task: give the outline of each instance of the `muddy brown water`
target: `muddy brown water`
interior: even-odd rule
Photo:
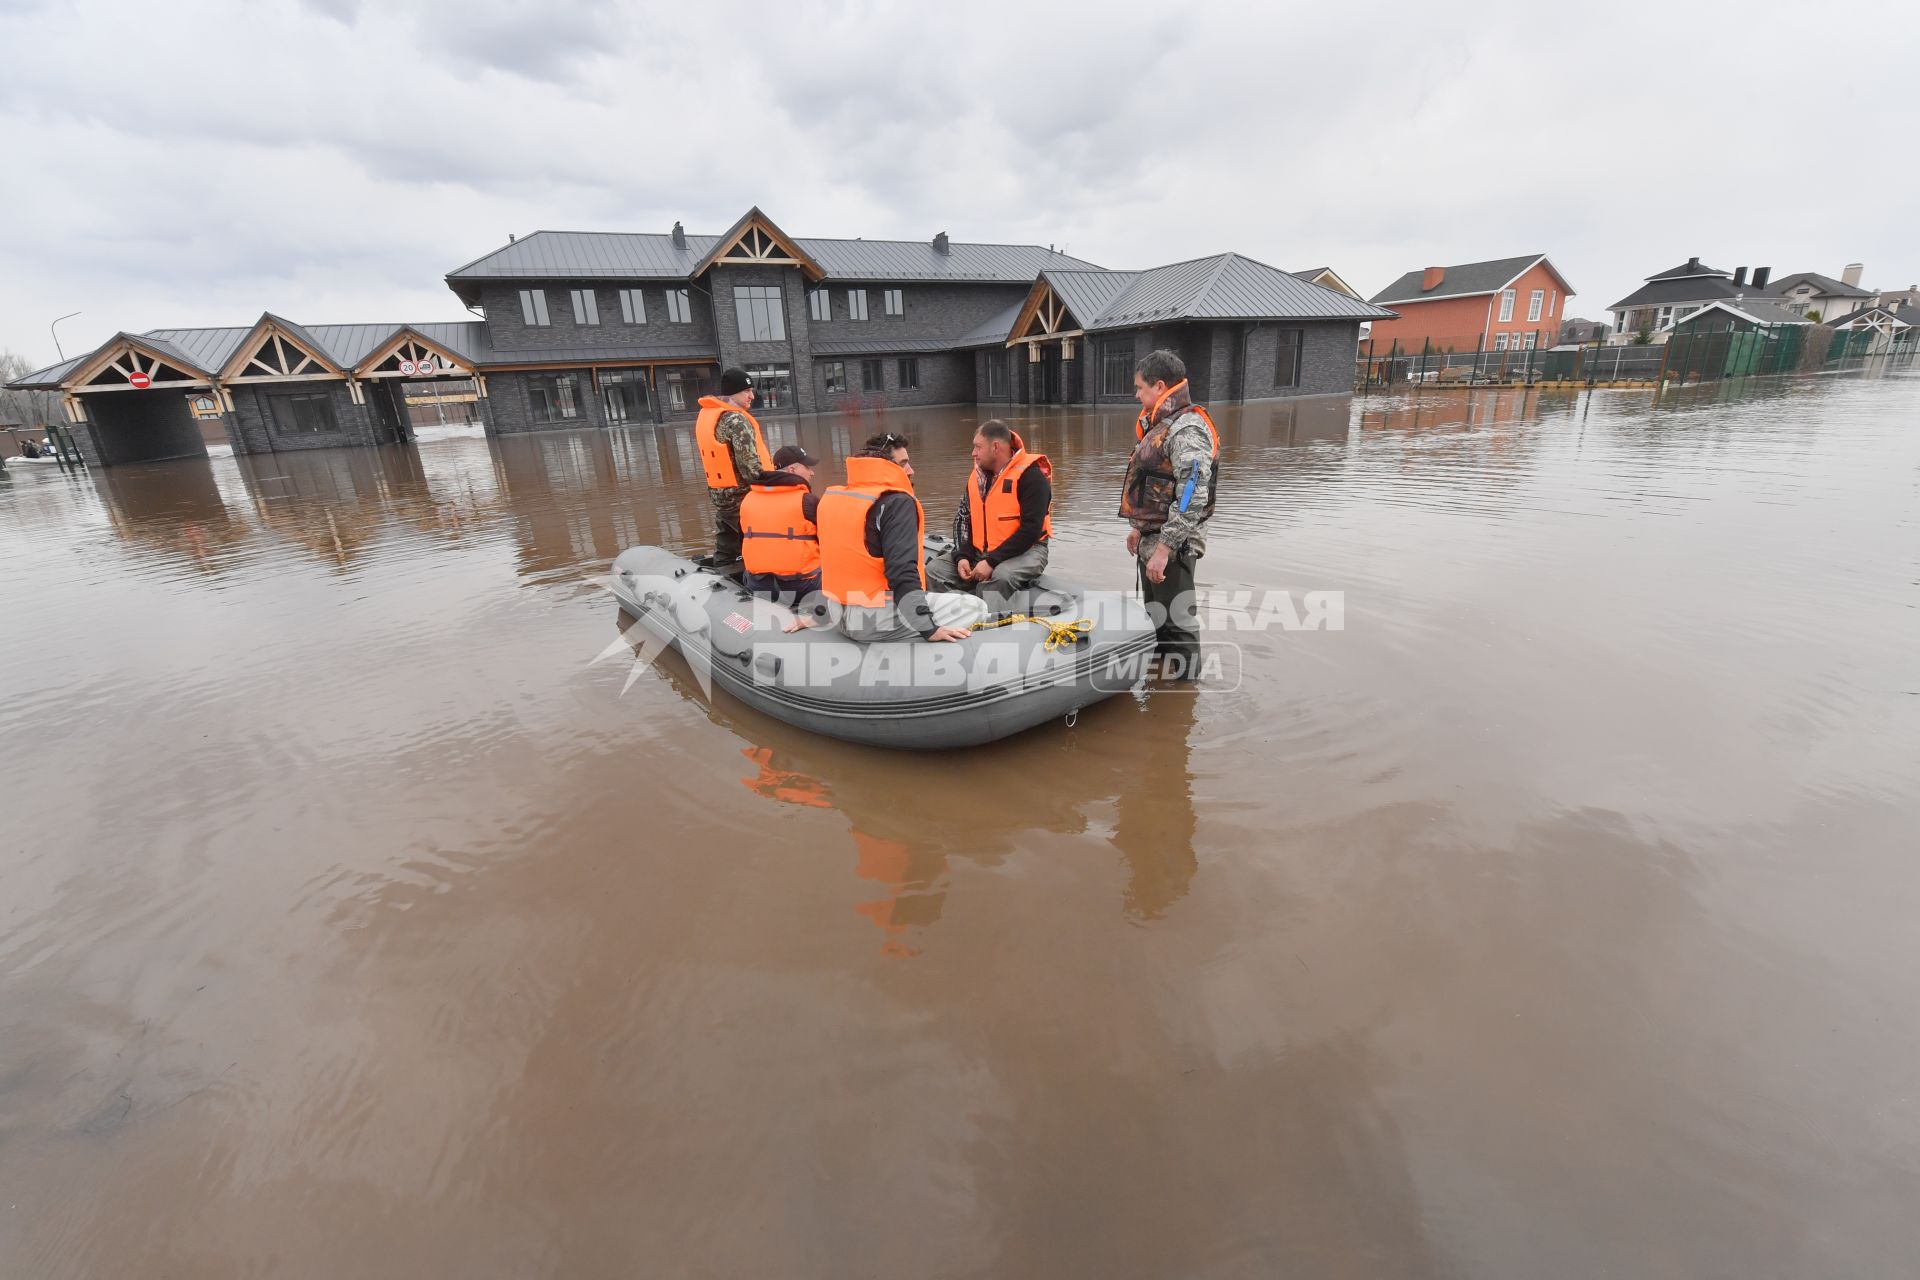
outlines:
[[[0,483],[0,1276],[1778,1277],[1912,1275],[1920,1234],[1920,380],[1813,380],[1672,395],[1460,393],[1222,411],[1226,482],[1201,580],[1209,592],[1344,592],[1344,630],[1231,632],[1245,659],[1238,688],[1125,696],[993,748],[934,758],[846,747],[704,698],[676,660],[633,673],[611,599],[588,580],[628,544],[703,545],[708,519],[685,427],[165,463],[77,477],[40,467]],[[1059,467],[1056,568],[1116,588],[1129,577],[1112,508],[1130,423],[1115,413],[1022,419]],[[970,411],[889,414],[910,436],[937,524],[959,489]],[[773,435],[838,457],[878,419],[777,422]]]

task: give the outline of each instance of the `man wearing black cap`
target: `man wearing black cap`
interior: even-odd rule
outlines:
[[[715,568],[731,565],[740,559],[742,540],[739,506],[754,480],[773,467],[760,426],[749,411],[755,396],[752,380],[742,369],[730,368],[722,373],[719,396],[702,396],[694,429],[715,513],[715,550],[706,563]]]
[[[740,506],[739,516],[743,539],[742,553],[743,581],[750,591],[792,606],[820,590],[820,547],[816,522],[818,498],[811,488],[817,461],[798,445],[785,445],[772,456],[773,470],[763,472],[754,480]]]

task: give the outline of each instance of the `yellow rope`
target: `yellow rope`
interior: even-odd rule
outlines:
[[[1036,623],[1046,628],[1048,633],[1044,646],[1045,652],[1052,652],[1063,646],[1068,646],[1081,643],[1093,630],[1093,621],[1085,618],[1068,622],[1059,622],[1027,614],[1014,614],[972,624],[969,629],[975,631],[996,628],[1024,622]]]

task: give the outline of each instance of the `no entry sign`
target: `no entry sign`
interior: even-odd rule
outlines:
[[[129,378],[130,384],[137,389],[147,389],[151,384],[151,376],[145,372],[133,372]]]

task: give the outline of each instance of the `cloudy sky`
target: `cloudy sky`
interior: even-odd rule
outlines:
[[[126,328],[249,323],[267,308],[307,323],[462,319],[444,272],[536,228],[719,232],[755,202],[795,235],[1051,242],[1103,265],[1135,268],[1231,248],[1287,269],[1329,264],[1367,294],[1412,267],[1546,251],[1579,290],[1571,313],[1596,315],[1648,274],[1697,254],[1719,267],[1768,264],[1779,274],[1866,262],[1869,287],[1920,282],[1920,21],[1909,4],[1432,5],[788,4],[603,5],[564,0],[257,0],[251,4],[0,0],[0,137],[7,167],[0,207],[0,347],[50,363],[49,320],[80,309],[58,332],[69,355]]]

